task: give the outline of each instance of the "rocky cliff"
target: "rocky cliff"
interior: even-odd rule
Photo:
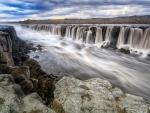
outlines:
[[[45,104],[49,104],[53,99],[53,95],[55,80],[53,76],[46,74],[43,70],[42,72],[41,68],[35,60],[29,59],[29,57],[27,54],[32,48],[31,46],[17,37],[14,27],[10,26],[0,26],[0,113],[54,113],[51,109],[46,106]]]

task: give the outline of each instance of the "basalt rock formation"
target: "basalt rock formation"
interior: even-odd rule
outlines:
[[[25,113],[23,112],[29,113],[33,112],[46,113],[53,113],[53,111],[52,111],[43,104],[42,101],[43,99],[45,102],[45,104],[48,104],[53,100],[54,96],[53,92],[55,88],[55,78],[53,75],[49,75],[42,71],[40,66],[35,60],[31,59],[29,59],[28,53],[32,50],[34,49],[32,44],[29,43],[29,44],[24,41],[20,40],[17,36],[14,27],[10,26],[0,26],[0,87],[1,85],[0,94],[0,109],[1,107],[0,113],[7,113],[11,112]],[[18,92],[20,93],[21,91],[21,95],[22,96],[18,97]],[[35,48],[35,50],[41,50],[39,46],[38,48]],[[9,96],[12,95],[12,98],[9,98]],[[39,108],[36,108],[38,103]],[[8,93],[7,90],[11,90]],[[24,97],[24,94],[28,96]],[[16,85],[18,87],[15,89]],[[30,104],[29,101],[32,100]],[[31,104],[35,104],[33,105],[29,105]],[[39,93],[40,97],[38,95]],[[6,95],[6,97],[3,96]],[[19,87],[20,89],[17,88]],[[7,100],[8,97],[9,99]],[[8,102],[11,101],[10,103]]]

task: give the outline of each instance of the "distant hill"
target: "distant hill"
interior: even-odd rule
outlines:
[[[20,23],[29,24],[150,24],[150,15],[145,15],[147,16],[131,16],[123,17],[107,18],[99,18],[83,19],[56,19],[40,20],[29,20],[29,19],[24,21],[20,21]]]

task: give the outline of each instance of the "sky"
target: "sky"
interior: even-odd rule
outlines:
[[[121,16],[143,15],[150,15],[150,0],[0,0],[0,21],[20,21],[28,19],[40,20],[43,19],[55,19],[74,18],[109,18]]]

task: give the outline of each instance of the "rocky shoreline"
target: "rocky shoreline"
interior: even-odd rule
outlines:
[[[11,77],[15,81],[10,84],[14,84],[15,83],[22,87],[21,88],[20,91],[22,90],[24,95],[29,95],[32,93],[38,93],[34,95],[39,95],[41,99],[46,103],[44,104],[50,104],[52,101],[54,97],[53,90],[54,92],[55,86],[55,76],[46,74],[41,68],[39,64],[34,60],[29,58],[28,52],[29,54],[30,50],[34,50],[36,49],[40,50],[40,47],[36,48],[32,46],[34,45],[30,43],[26,43],[25,41],[19,39],[16,34],[14,27],[10,26],[1,26],[0,29],[0,70],[1,84]],[[1,91],[0,90],[1,93],[0,94],[3,92]],[[20,113],[22,111],[18,112]]]
[[[38,50],[36,51],[41,51],[41,46],[33,47],[33,44],[20,40],[17,36],[16,32],[13,26],[0,26],[0,113],[60,113],[132,113],[150,113],[150,103],[144,101],[143,98],[135,96],[129,94],[125,94],[119,89],[112,86],[108,81],[96,78],[85,81],[81,81],[73,78],[65,77],[57,82],[54,75],[45,73],[41,68],[37,61],[30,59],[28,54],[31,50],[33,51]]]

